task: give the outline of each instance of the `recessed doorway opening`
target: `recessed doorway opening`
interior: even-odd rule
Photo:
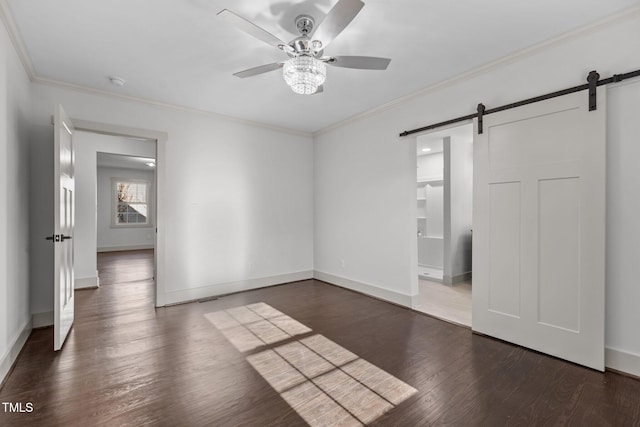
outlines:
[[[416,195],[416,221],[419,300],[416,309],[444,320],[471,327],[471,255],[473,172],[473,126],[469,124],[417,136]]]

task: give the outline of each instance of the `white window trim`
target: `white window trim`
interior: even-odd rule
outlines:
[[[110,208],[111,228],[150,228],[154,227],[153,208],[153,192],[152,181],[143,179],[123,177],[111,177],[111,204]],[[116,222],[118,201],[117,200],[117,182],[142,183],[147,185],[147,206],[148,208],[147,223],[134,223],[120,224]]]

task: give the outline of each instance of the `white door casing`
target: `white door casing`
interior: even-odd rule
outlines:
[[[477,119],[474,124],[473,295],[473,330],[602,371],[604,367],[605,227],[605,131],[606,93],[603,85],[597,89],[597,111],[588,111],[587,91],[583,91],[484,116],[484,134],[477,135]]]
[[[74,129],[71,121],[61,105],[57,105],[54,114],[54,231],[53,239],[54,249],[54,351],[61,349],[73,323],[74,317],[74,277],[73,254],[74,200],[74,154],[72,141]]]

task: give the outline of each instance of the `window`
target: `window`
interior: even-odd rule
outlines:
[[[115,226],[148,226],[151,224],[150,219],[150,183],[147,181],[113,178],[113,197],[114,212],[112,224]]]

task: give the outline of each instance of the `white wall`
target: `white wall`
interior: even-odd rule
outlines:
[[[420,181],[432,179],[443,179],[444,161],[444,152],[440,152],[426,155],[421,155],[417,157],[417,180]]]
[[[471,242],[473,187],[473,161],[472,128],[470,132],[468,139],[458,137],[446,138],[444,143],[445,207],[444,265],[443,283],[451,284],[466,278],[466,274],[471,271]]]
[[[159,233],[164,233],[165,246],[164,280],[166,291],[163,296],[166,303],[192,299],[254,287],[311,277],[313,265],[313,145],[311,135],[290,133],[211,115],[201,114],[37,83],[32,86],[34,107],[32,153],[36,167],[32,172],[32,189],[38,200],[38,213],[31,222],[33,233],[49,233],[52,201],[47,191],[51,175],[49,146],[52,140],[50,116],[55,104],[61,103],[72,118],[164,132],[168,135],[164,158],[158,157],[158,173],[164,174],[166,200],[163,224],[159,224]],[[35,313],[53,310],[53,293],[51,287],[52,253],[38,241],[33,242],[39,246],[33,251],[32,309]]]
[[[29,308],[29,268],[28,264],[29,236],[28,220],[29,216],[29,158],[28,154],[30,99],[30,83],[9,38],[1,19],[0,22],[0,383],[4,378],[31,329],[31,320]]]
[[[343,285],[356,287],[381,297],[408,304],[417,293],[417,281],[414,214],[416,149],[415,138],[398,138],[399,132],[475,112],[478,101],[490,108],[583,83],[589,71],[595,69],[604,77],[640,68],[640,14],[636,12],[618,20],[530,51],[522,55],[439,86],[398,103],[316,135],[315,152],[315,216],[315,269]],[[621,300],[637,303],[640,299],[640,287],[632,285],[640,278],[638,262],[629,264],[615,275],[608,273],[607,300],[615,301],[607,306],[607,345],[628,353],[638,353],[637,304],[620,304]],[[622,224],[628,237],[621,239],[608,223],[609,250],[620,253],[635,249],[640,237],[634,218]],[[637,141],[637,134],[630,131],[609,142],[609,149],[626,154]],[[624,119],[608,120],[609,131],[634,128],[637,118],[637,106],[634,115]],[[624,173],[622,180],[631,183],[640,182],[640,169],[636,167],[625,168],[623,173],[610,165],[608,175]],[[627,202],[619,201],[620,193],[609,194],[611,205],[629,207]],[[607,271],[611,271],[612,263],[609,255]],[[634,189],[626,197],[638,192]],[[614,89],[610,98],[616,97]]]
[[[75,172],[76,188],[76,211],[74,237],[74,259],[75,289],[98,285],[96,254],[98,244],[97,239],[97,192],[97,167],[96,158],[98,152],[122,154],[154,158],[156,154],[155,142],[127,138],[80,131],[76,131],[74,138],[74,146],[76,158]]]
[[[314,267],[318,278],[327,280],[403,304],[410,305],[414,282],[417,289],[416,206],[416,143],[400,143],[396,135],[400,125],[390,122],[386,115],[377,115],[317,136],[314,149],[315,179]]]
[[[114,250],[120,250],[152,248],[154,244],[155,224],[153,213],[155,209],[155,198],[151,197],[149,201],[150,213],[148,226],[140,227],[114,228],[111,223],[113,208],[112,199],[113,195],[112,188],[112,178],[120,178],[142,180],[151,182],[151,196],[154,192],[153,187],[155,179],[154,171],[145,171],[139,170],[98,167],[98,183],[97,187],[98,201],[97,241],[98,251],[102,252]]]
[[[418,253],[418,265],[442,269],[444,257],[443,246],[443,225],[444,215],[443,182],[438,183],[420,184],[421,196],[427,199],[422,202],[418,202],[419,209],[418,216],[426,216],[426,220],[420,219],[418,230],[422,233],[417,237]],[[417,156],[417,181],[427,180],[443,180],[444,160],[444,152]]]

